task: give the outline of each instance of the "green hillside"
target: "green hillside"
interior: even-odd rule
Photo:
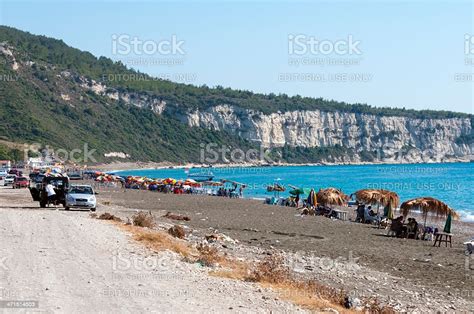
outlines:
[[[10,28],[0,27],[0,42],[7,41],[9,45],[21,48],[23,61],[35,61],[35,65],[27,69],[23,68],[18,72],[12,70],[11,61],[0,53],[0,76],[7,79],[0,85],[0,138],[6,140],[21,143],[36,143],[69,150],[83,147],[86,142],[90,149],[98,149],[94,156],[99,162],[104,160],[103,154],[107,152],[128,152],[133,160],[173,161],[177,162],[192,161],[199,161],[200,144],[211,142],[232,147],[253,147],[250,143],[224,132],[215,132],[199,128],[191,128],[168,117],[160,116],[149,110],[124,105],[119,102],[114,103],[89,91],[85,91],[76,85],[58,78],[59,70],[67,68],[90,76],[112,68],[127,71],[122,67],[104,59],[98,60],[91,55],[68,47],[59,41],[31,35]],[[61,92],[67,92],[72,98],[66,102],[61,97]],[[0,151],[5,158],[12,154],[3,147]]]

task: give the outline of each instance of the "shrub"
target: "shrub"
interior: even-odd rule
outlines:
[[[114,215],[107,212],[106,212],[102,214],[96,219],[105,220],[111,220],[119,222],[122,221],[121,218],[118,217]]]
[[[201,263],[205,266],[212,267],[217,265],[222,259],[222,258],[219,254],[217,248],[207,245],[200,243],[197,247],[198,253],[199,251],[199,256],[197,262]]]
[[[190,218],[187,216],[176,214],[170,213],[172,212],[168,212],[162,217],[174,220],[190,221]]]
[[[185,233],[184,228],[178,225],[176,225],[168,229],[168,233],[174,237],[181,239],[184,239],[185,237]]]
[[[282,256],[278,255],[272,255],[267,257],[263,260],[259,262],[248,280],[259,282],[276,283],[288,281],[290,279],[290,275],[289,268],[283,264],[284,260]]]
[[[153,216],[150,212],[146,212],[142,211],[132,216],[132,219],[133,225],[141,227],[149,228],[153,228],[157,224],[155,224]]]

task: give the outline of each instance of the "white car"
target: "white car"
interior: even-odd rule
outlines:
[[[66,204],[65,209],[68,210],[71,208],[82,208],[89,209],[92,211],[96,211],[96,200],[95,193],[93,189],[90,185],[71,185],[66,195]]]
[[[14,180],[16,177],[16,175],[7,175],[4,180],[4,186],[11,185],[13,185]]]

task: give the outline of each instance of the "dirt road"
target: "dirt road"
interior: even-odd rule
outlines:
[[[74,211],[67,212],[61,209],[39,209],[37,204],[30,201],[28,190],[15,190],[1,187],[0,192],[0,312],[17,312],[7,308],[6,301],[34,301],[39,303],[16,304],[24,308],[37,305],[39,310],[47,312],[221,312],[237,311],[242,312],[294,312],[300,309],[277,299],[274,294],[253,284],[211,277],[198,265],[185,263],[172,253],[151,253],[131,241],[128,236],[113,225],[103,221],[91,219],[88,212]]]

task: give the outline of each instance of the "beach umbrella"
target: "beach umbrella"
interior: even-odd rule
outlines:
[[[446,233],[451,233],[451,227],[452,217],[451,213],[449,214],[448,214],[443,231]]]
[[[317,196],[314,190],[315,189],[311,189],[308,196],[307,200],[307,204],[311,206],[316,206],[317,204]]]
[[[386,215],[388,219],[393,220],[394,218],[394,213],[392,207],[393,206],[388,205],[384,208],[386,208]]]
[[[283,192],[285,191],[285,187],[277,183],[275,183],[272,185],[267,186],[267,191],[270,192]]]
[[[424,218],[424,224],[426,227],[426,221],[428,213],[432,213],[436,218],[452,216],[452,218],[457,219],[461,216],[453,209],[443,202],[437,199],[430,197],[421,197],[406,201],[400,206],[403,216],[406,217],[411,210],[420,210]]]
[[[361,201],[368,204],[376,204],[377,210],[377,217],[379,214],[379,206],[382,205],[389,208],[387,208],[387,216],[389,219],[393,219],[393,209],[397,208],[399,204],[400,200],[398,194],[394,192],[388,190],[380,189],[365,189],[355,192],[357,200]],[[380,220],[377,225],[380,226]]]
[[[394,192],[388,190],[378,189],[365,189],[355,192],[357,201],[361,201],[367,204],[374,204],[381,205],[389,207],[389,211],[394,209],[398,207],[400,200],[398,194]],[[377,208],[378,211],[378,205]]]
[[[380,203],[381,201],[383,196],[380,190],[372,189],[364,189],[358,191],[354,193],[358,201],[361,201],[367,204],[373,204]]]
[[[340,206],[346,203],[349,199],[350,198],[341,191],[335,188],[327,188],[325,189],[320,189],[317,194],[317,198],[319,202],[325,205],[338,205]]]

